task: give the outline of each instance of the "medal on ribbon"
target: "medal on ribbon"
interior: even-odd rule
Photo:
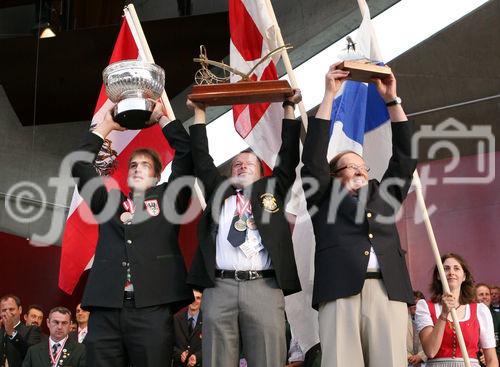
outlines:
[[[127,200],[122,203],[122,205],[125,210],[120,216],[120,220],[125,224],[129,224],[131,223],[133,218],[133,214],[135,213],[135,206],[133,202],[133,201],[128,198],[127,199]]]
[[[248,226],[248,219],[245,218],[250,218],[252,211],[251,207],[250,200],[245,200],[244,196],[239,192],[237,192],[236,197],[236,215],[240,218],[234,223],[234,227],[236,230],[241,232],[246,230]]]

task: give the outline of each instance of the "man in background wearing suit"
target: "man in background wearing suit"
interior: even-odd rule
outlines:
[[[405,253],[401,247],[395,222],[397,213],[408,192],[417,163],[411,156],[412,124],[408,122],[396,92],[396,80],[392,74],[384,79],[373,79],[379,95],[385,101],[391,121],[393,154],[381,181],[369,180],[367,167],[364,159],[353,151],[342,151],[328,163],[327,154],[330,137],[330,122],[333,101],[342,84],[349,74],[332,65],[325,77],[325,94],[315,118],[310,118],[302,158],[304,165],[302,169],[303,182],[313,179],[319,186],[310,196],[306,194],[308,208],[311,214],[316,241],[315,262],[315,275],[313,291],[313,307],[319,310],[319,327],[322,352],[322,366],[333,367],[399,367],[407,364],[406,347],[407,315],[407,305],[414,302],[411,284],[405,261]],[[304,189],[306,193],[312,189],[306,182]]]
[[[29,346],[39,343],[41,339],[40,329],[36,326],[27,326],[20,322],[20,318],[22,311],[20,299],[16,295],[9,294],[0,298],[0,326],[2,326],[0,329],[0,366],[20,367],[25,356]]]
[[[202,298],[202,293],[195,290],[193,292],[195,300],[188,306],[187,310],[179,313],[174,316],[174,330],[175,340],[173,362],[173,367],[186,367],[202,366],[202,355],[201,357],[202,344],[201,340],[202,336],[201,332],[202,324],[202,314],[200,309]]]
[[[25,325],[28,326],[34,325],[40,327],[41,327],[44,317],[43,309],[38,305],[36,305],[32,304],[34,305],[30,305],[26,311],[26,314],[22,317],[24,317]]]
[[[284,103],[285,117],[282,123],[282,142],[272,176],[264,177],[262,164],[253,151],[243,151],[232,160],[230,180],[221,175],[214,164],[209,152],[204,109],[200,108],[195,112],[194,123],[190,128],[191,146],[196,175],[203,185],[207,205],[198,226],[199,245],[188,276],[188,283],[195,289],[204,290],[202,308],[204,318],[202,344],[203,366],[208,367],[233,367],[238,365],[241,343],[244,355],[250,367],[273,366],[284,366],[286,361],[284,295],[292,294],[301,290],[297,273],[289,224],[285,216],[285,207],[290,189],[295,179],[295,169],[299,162],[300,122],[294,119],[294,105],[301,100],[301,92],[297,92]]]
[[[41,342],[29,348],[23,363],[21,367],[48,367],[46,366],[61,367],[67,366],[76,367],[85,367],[85,349],[84,345],[77,342],[72,338],[68,338],[71,317],[71,313],[66,307],[55,307],[49,313],[47,323],[50,333],[49,340]]]
[[[75,307],[76,330],[70,332],[68,337],[76,339],[79,343],[83,343],[88,332],[88,324],[90,312],[81,308],[81,302]]]

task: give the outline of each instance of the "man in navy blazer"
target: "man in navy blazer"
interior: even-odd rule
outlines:
[[[397,367],[406,365],[406,349],[407,303],[413,303],[412,289],[404,255],[405,251],[401,248],[395,221],[397,213],[408,191],[417,162],[411,156],[412,124],[408,122],[396,92],[396,80],[392,74],[384,79],[373,79],[379,93],[386,103],[391,120],[393,153],[386,171],[380,182],[369,178],[369,169],[361,156],[352,151],[341,152],[330,161],[326,159],[330,135],[330,120],[333,100],[349,73],[338,69],[333,64],[326,75],[325,95],[315,117],[310,119],[302,157],[303,162],[302,175],[304,183],[312,179],[318,184],[317,190],[307,197],[307,203],[311,213],[316,242],[315,271],[313,294],[313,307],[319,310],[320,337],[322,349],[322,366],[334,367],[347,365],[357,367],[370,366]],[[309,184],[305,184],[304,191],[310,190]]]

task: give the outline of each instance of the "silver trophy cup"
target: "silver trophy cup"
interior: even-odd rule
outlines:
[[[163,69],[158,65],[136,60],[125,60],[110,64],[103,72],[103,80],[108,98],[116,104],[113,111],[114,120],[124,127],[131,129],[142,129],[152,126],[149,120],[155,105],[155,101],[160,97],[163,91],[165,82],[165,74]]]

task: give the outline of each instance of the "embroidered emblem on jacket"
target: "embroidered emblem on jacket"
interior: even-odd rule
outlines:
[[[160,207],[157,199],[152,199],[150,200],[146,200],[144,201],[148,214],[152,216],[158,216],[160,213]]]
[[[272,213],[279,211],[279,210],[276,199],[271,193],[265,193],[260,196],[262,205],[264,209],[265,210]]]

